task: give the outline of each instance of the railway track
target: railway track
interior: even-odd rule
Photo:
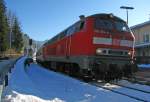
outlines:
[[[123,87],[134,90],[144,92],[142,93],[146,93],[150,94],[150,90],[146,90],[148,91],[140,89],[127,86],[116,83],[112,83],[112,84],[117,85],[121,87]]]
[[[138,101],[145,102],[150,102],[150,92],[148,91],[146,91],[130,87],[122,85],[121,85],[114,83],[115,84],[111,83],[106,83],[108,84],[101,82],[90,82],[90,84],[91,84],[98,87],[111,91],[115,93],[123,95],[134,99]]]

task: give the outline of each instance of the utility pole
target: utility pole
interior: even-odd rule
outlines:
[[[12,27],[10,28],[9,37],[9,47],[11,51],[12,46],[11,42],[12,44]]]
[[[126,6],[122,6],[119,8],[124,9],[126,9],[127,17],[127,25],[128,23],[128,10],[133,10],[135,8]]]

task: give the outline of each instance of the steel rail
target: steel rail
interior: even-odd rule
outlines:
[[[145,93],[146,93],[150,94],[150,91],[147,91],[135,88],[123,85],[122,85],[115,83],[110,83],[112,84],[120,86],[126,88],[138,91]],[[141,83],[141,85],[142,85],[142,84]]]
[[[96,83],[89,83],[97,87],[99,87],[113,92],[119,94],[126,96],[139,101],[145,102],[149,102],[149,101],[142,99],[141,99],[137,97],[132,96],[121,92],[108,88],[102,86]]]

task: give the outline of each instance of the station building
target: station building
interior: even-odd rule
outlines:
[[[137,61],[140,63],[150,63],[150,21],[149,21],[139,24],[136,25],[131,27],[131,29],[133,33],[135,36],[135,48]]]

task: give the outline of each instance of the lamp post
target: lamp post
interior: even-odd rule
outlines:
[[[127,25],[128,23],[128,10],[130,10],[135,9],[133,7],[123,6],[119,7],[122,9],[126,9],[127,17]]]

